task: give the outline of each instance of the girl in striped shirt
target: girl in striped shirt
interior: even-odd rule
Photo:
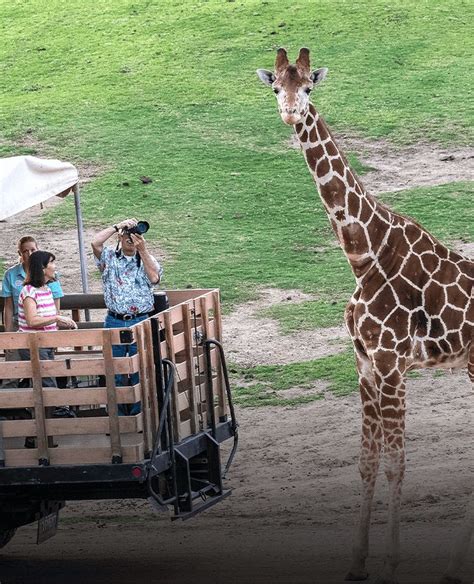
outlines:
[[[20,332],[45,331],[53,331],[58,329],[58,325],[62,328],[76,329],[77,325],[71,318],[58,314],[52,293],[47,283],[55,278],[55,257],[52,253],[40,250],[32,253],[30,257],[25,282],[18,299],[18,319]],[[53,417],[74,417],[75,413],[66,406],[54,408]],[[41,347],[39,351],[39,360],[54,360],[54,349]],[[43,377],[42,382],[43,387],[58,387],[54,377]],[[20,349],[19,353],[22,360],[30,360],[30,349]],[[28,437],[25,442],[25,447],[34,447],[34,440]]]
[[[63,328],[77,328],[76,323],[70,318],[58,314],[51,291],[47,285],[48,282],[55,279],[55,257],[52,253],[40,250],[31,254],[29,261],[26,278],[18,299],[18,309],[19,331],[24,332],[57,330],[58,324]]]

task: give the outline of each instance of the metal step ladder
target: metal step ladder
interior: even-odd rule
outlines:
[[[167,359],[161,359],[160,354],[156,355],[155,362],[156,368],[160,363],[163,376],[161,383],[164,388],[160,402],[160,419],[155,443],[151,455],[147,479],[150,501],[154,507],[161,511],[167,510],[172,505],[174,510],[173,520],[190,518],[214,505],[231,494],[231,490],[223,488],[223,480],[233,460],[238,444],[238,425],[236,421],[224,353],[221,343],[214,339],[202,339],[207,365],[206,371],[208,394],[207,403],[213,403],[213,393],[210,351],[212,345],[216,346],[220,353],[223,374],[229,407],[234,444],[224,469],[222,469],[219,443],[216,439],[217,426],[214,409],[210,407],[209,427],[193,437],[193,448],[189,448],[189,442],[175,444],[173,436],[173,425],[171,403],[171,396],[174,386],[175,364]],[[164,461],[167,468],[163,474]]]

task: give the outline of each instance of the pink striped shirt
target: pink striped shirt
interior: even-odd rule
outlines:
[[[48,331],[58,330],[57,324],[56,322],[42,327],[29,327],[26,321],[24,309],[24,300],[28,297],[33,299],[37,306],[37,315],[43,317],[51,317],[56,315],[57,311],[51,291],[48,287],[36,288],[31,285],[25,285],[21,290],[18,302],[18,315],[19,331],[24,332],[39,331],[37,330]]]

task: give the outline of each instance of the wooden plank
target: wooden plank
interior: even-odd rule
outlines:
[[[166,319],[169,318],[173,326],[174,325],[175,325],[182,322],[182,314],[181,305],[177,305],[164,313],[165,319],[165,327],[166,325]]]
[[[107,397],[106,388],[89,388],[67,389],[43,388],[43,402],[45,407],[68,405],[103,405],[107,403]],[[0,392],[0,417],[1,415],[1,409],[12,408],[34,407],[34,394],[32,389],[2,389]],[[138,384],[134,386],[116,388],[117,403],[136,403],[140,398],[140,389]]]
[[[184,329],[184,333],[186,361],[186,376],[188,379],[190,384],[189,393],[189,407],[191,411],[191,422],[192,432],[196,434],[199,430],[198,415],[196,404],[197,400],[196,389],[194,381],[194,365],[193,332],[190,306],[185,302],[182,306],[182,313]],[[182,408],[180,404],[180,412]]]
[[[171,408],[173,412],[173,421],[174,437],[176,441],[180,442],[179,411],[178,394],[177,385],[178,381],[175,374],[172,392],[171,401]],[[175,354],[173,340],[172,315],[167,310],[164,314],[165,318],[165,337],[167,348],[168,359],[175,363]],[[179,371],[177,371],[178,379],[179,377]]]
[[[202,328],[204,339],[208,339],[210,336],[210,327],[208,313],[208,302],[209,298],[207,294],[199,299],[201,308]],[[205,394],[204,401],[207,403],[210,390],[209,384],[207,379],[205,355],[203,354],[197,358],[199,372],[202,372],[204,376],[204,382]],[[205,427],[210,427],[210,421],[207,409],[207,405],[203,407],[201,400],[201,409],[203,420]],[[212,356],[211,358],[211,367],[212,365]]]
[[[141,394],[140,398],[141,402],[141,408],[143,415],[143,425],[145,449],[146,453],[150,451],[151,438],[150,433],[150,426],[151,422],[150,415],[150,404],[146,364],[146,350],[144,340],[144,328],[141,324],[135,328],[138,355],[139,357],[139,383],[141,390]]]
[[[11,333],[0,333],[0,349],[8,349],[29,348],[28,336],[32,334],[38,335],[38,346],[41,348],[48,347],[46,348],[85,346],[102,346],[102,342],[101,329],[82,329],[78,330],[67,330],[26,333],[17,332]],[[124,329],[112,329],[112,338],[113,344],[122,344],[120,340],[120,331]]]
[[[207,334],[210,336],[207,338],[215,338],[214,333],[215,335],[215,325],[214,320],[210,321],[208,319],[207,328]],[[197,326],[195,326],[195,330],[199,335],[199,333],[204,334],[204,330],[202,322],[202,318],[201,320],[199,317]],[[193,320],[193,327],[194,325],[194,318]]]
[[[52,436],[77,435],[86,435],[105,434],[109,432],[109,416],[102,416],[100,417],[57,418],[49,418],[45,419],[46,434]],[[1,420],[0,425],[3,436],[7,438],[32,436],[36,436],[36,427],[35,420]],[[120,433],[140,433],[143,429],[143,416],[141,413],[134,416],[122,416],[118,417]]]
[[[161,358],[168,358],[168,347],[166,341],[162,341],[160,344],[160,350]]]
[[[45,409],[43,401],[42,386],[41,363],[39,357],[39,350],[37,333],[33,333],[28,336],[30,354],[30,358],[32,373],[32,382],[34,398],[35,421],[34,419],[35,433],[37,437],[37,450],[38,460],[43,461],[46,465],[49,461],[49,457],[45,421]]]
[[[60,447],[51,450],[50,461],[51,465],[97,464],[106,463],[110,463],[110,447],[78,448]],[[6,467],[21,467],[38,465],[38,449],[5,449]],[[122,450],[124,463],[131,463],[144,461],[144,452],[143,443],[134,445],[123,446]]]
[[[186,347],[186,344],[185,333],[184,332],[180,333],[174,334],[173,345],[175,354],[184,351]],[[188,305],[184,304],[181,306],[181,310]]]
[[[112,340],[111,329],[103,329],[102,333],[103,337],[103,348],[105,364],[105,371],[107,395],[107,407],[109,419],[109,426],[112,460],[123,461],[123,454],[121,445],[120,430],[118,416],[117,400],[115,382],[114,360],[112,350]]]
[[[186,420],[180,423],[180,433],[183,439],[189,436],[193,433],[192,430],[191,420]]]
[[[167,291],[168,299],[171,307],[182,303],[199,297],[203,295],[213,291],[213,289],[188,289],[184,290],[173,290]]]
[[[151,443],[153,446],[155,439],[155,434],[158,428],[159,422],[159,412],[157,391],[156,376],[154,360],[153,348],[152,325],[150,320],[144,321],[145,338],[145,342],[147,349],[146,353],[148,381],[149,381],[150,410],[151,416]]]
[[[192,401],[191,399],[192,393],[189,387],[186,390],[180,391],[178,395],[179,407],[180,412],[189,409],[191,412],[191,422],[192,420]],[[193,426],[193,432],[199,431],[194,429],[194,427],[199,428],[197,417],[197,412],[196,414],[196,423],[192,422]],[[193,405],[196,407],[196,404]]]
[[[159,324],[159,329],[163,329],[164,331],[164,313],[166,312],[162,312],[158,314],[151,317],[151,320],[157,320]]]
[[[173,341],[174,349],[175,354],[185,350],[186,345],[185,336],[185,332],[179,333],[173,335],[174,339]],[[163,358],[166,354],[167,347],[166,346],[166,340],[160,342],[160,350]],[[163,327],[164,329],[164,324]]]
[[[215,347],[212,347],[210,351],[211,361],[211,367],[217,369],[217,367],[220,363],[220,361],[218,353],[218,349],[214,346]],[[202,354],[198,357],[197,361],[199,366],[200,371],[202,371],[205,375],[205,356],[206,355]]]
[[[80,376],[101,375],[105,375],[105,363],[103,358],[81,358],[79,354],[72,358],[59,358],[52,361],[44,361],[42,366],[43,376],[53,377],[64,376]],[[0,379],[31,377],[32,373],[31,364],[27,361],[0,362]],[[130,374],[138,371],[139,359],[137,355],[114,358],[114,366],[116,374]]]
[[[188,366],[186,361],[182,361],[184,362],[178,363],[176,364],[177,376],[177,381],[181,381],[186,379],[188,374]]]

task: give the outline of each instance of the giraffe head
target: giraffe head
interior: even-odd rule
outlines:
[[[261,81],[272,88],[277,97],[279,112],[283,121],[289,125],[294,125],[302,121],[303,117],[307,114],[309,106],[309,95],[313,88],[324,79],[327,73],[327,67],[311,71],[309,55],[309,49],[301,47],[295,66],[289,63],[286,50],[280,47],[277,52],[274,72],[258,68],[257,73]]]

